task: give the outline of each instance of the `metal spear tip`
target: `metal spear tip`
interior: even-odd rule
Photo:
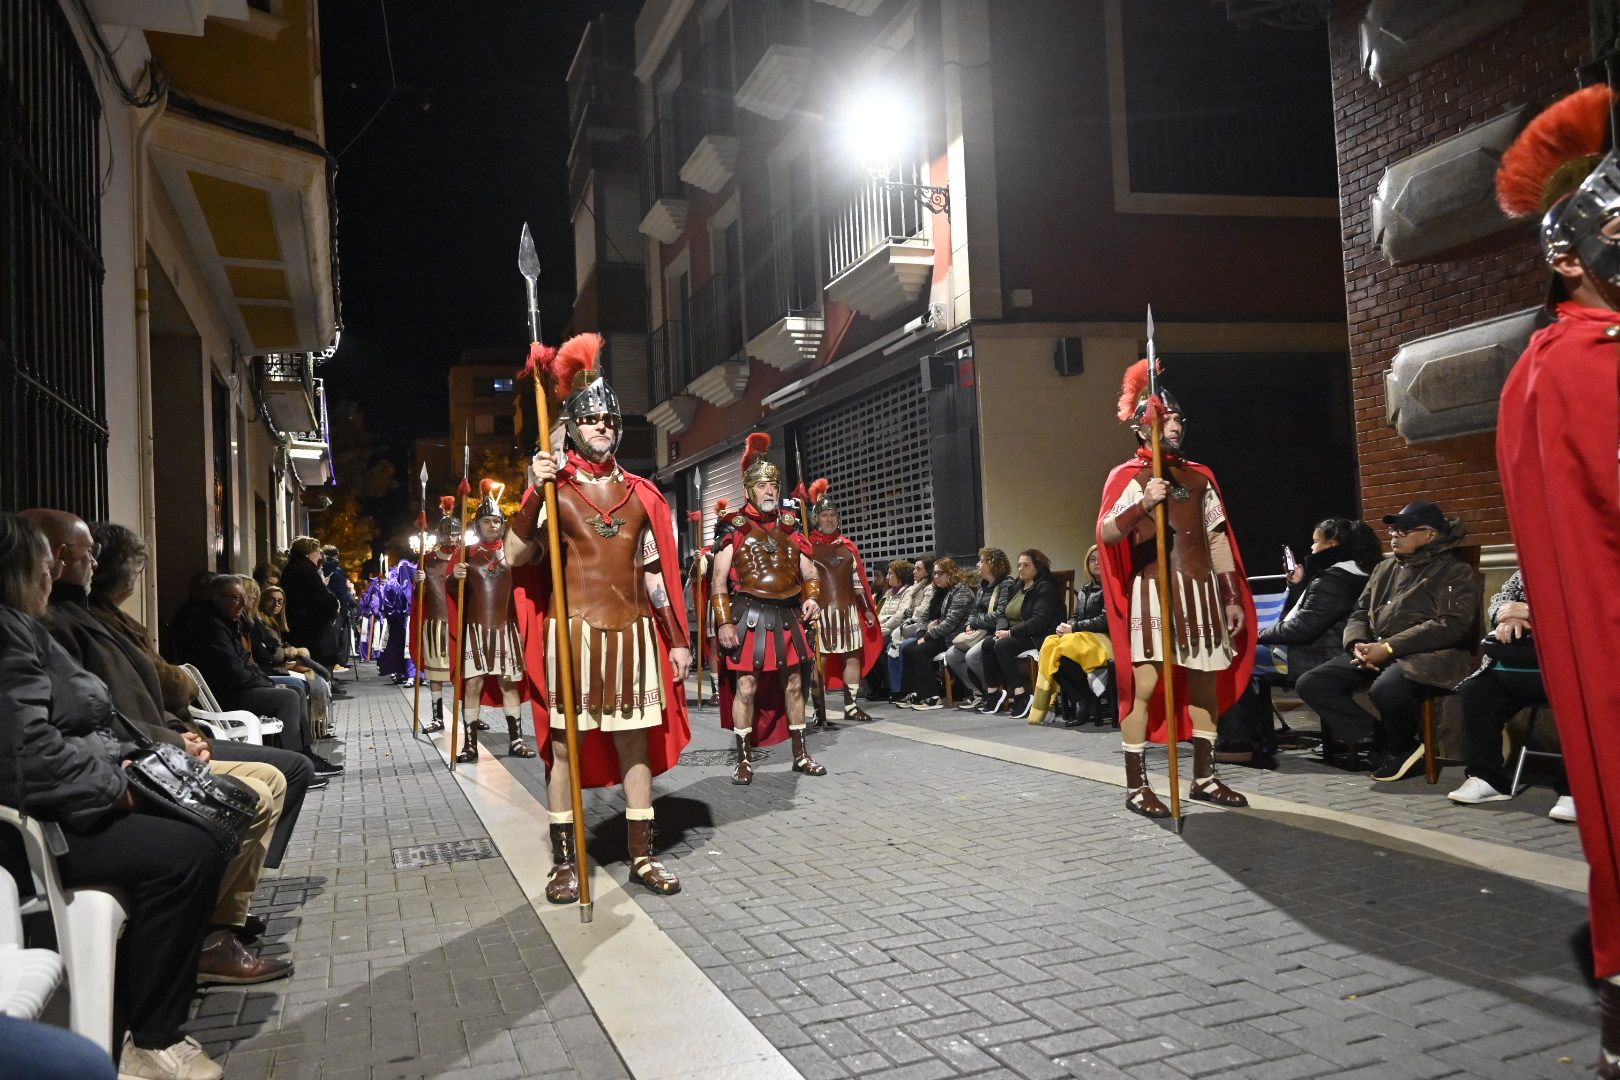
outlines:
[[[524,222],[521,230],[518,263],[521,275],[530,281],[534,281],[540,276],[540,265],[528,224]]]
[[[419,474],[419,480],[424,485],[428,482],[429,476],[428,470],[425,461],[421,467]]]

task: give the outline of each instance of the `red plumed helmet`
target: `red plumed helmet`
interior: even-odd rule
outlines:
[[[1118,419],[1127,424],[1133,420],[1139,401],[1148,390],[1149,382],[1148,360],[1143,359],[1131,365],[1126,371],[1122,383],[1122,390],[1118,402]]]
[[[760,432],[753,432],[748,435],[741,463],[741,471],[746,475],[756,459],[768,451],[771,445],[771,438],[768,433]]]
[[[559,399],[565,399],[574,391],[595,378],[599,356],[605,341],[599,333],[584,333],[570,338],[557,349],[548,366],[554,392]]]
[[[723,516],[727,511],[729,504],[728,500],[724,498],[719,498],[715,504],[715,513],[717,517]]]
[[[488,495],[498,487],[504,487],[499,482],[490,478],[483,478],[480,482],[479,492],[483,495]]]
[[[455,509],[456,501],[455,497],[446,495],[440,498],[439,503],[442,514],[447,515],[453,514]]]
[[[1554,103],[1532,120],[1503,155],[1496,176],[1498,203],[1506,214],[1519,217],[1543,213],[1578,187],[1606,152],[1609,121],[1614,95],[1608,86],[1600,84],[1581,89]]]
[[[829,481],[824,478],[818,478],[811,483],[808,490],[808,498],[812,505],[820,503],[825,495],[829,487]]]

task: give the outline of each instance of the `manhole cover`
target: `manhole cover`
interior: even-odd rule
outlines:
[[[680,760],[680,765],[709,766],[730,766],[736,763],[736,754],[735,750],[690,750],[683,753]],[[768,760],[771,750],[763,748],[752,748],[750,754],[751,760],[755,763]]]
[[[391,849],[393,869],[415,869],[433,865],[465,861],[473,861],[498,857],[498,853],[490,838],[473,839]]]

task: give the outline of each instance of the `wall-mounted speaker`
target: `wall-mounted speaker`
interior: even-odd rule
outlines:
[[[1054,367],[1059,376],[1076,376],[1083,373],[1083,339],[1079,337],[1063,337],[1056,342],[1054,357]]]

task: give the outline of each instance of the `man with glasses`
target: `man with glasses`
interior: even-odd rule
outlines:
[[[1473,668],[1472,635],[1482,599],[1475,571],[1454,551],[1466,532],[1460,519],[1447,518],[1435,503],[1420,500],[1383,519],[1388,528],[1392,556],[1375,568],[1347,622],[1343,638],[1345,653],[1307,672],[1296,684],[1300,698],[1322,718],[1326,761],[1352,772],[1364,767],[1356,747],[1365,740],[1377,739],[1370,760],[1375,781],[1396,781],[1412,775],[1423,763],[1423,750],[1418,733],[1423,699],[1452,690]],[[1365,689],[1377,711],[1376,717],[1356,702],[1352,695]]]

